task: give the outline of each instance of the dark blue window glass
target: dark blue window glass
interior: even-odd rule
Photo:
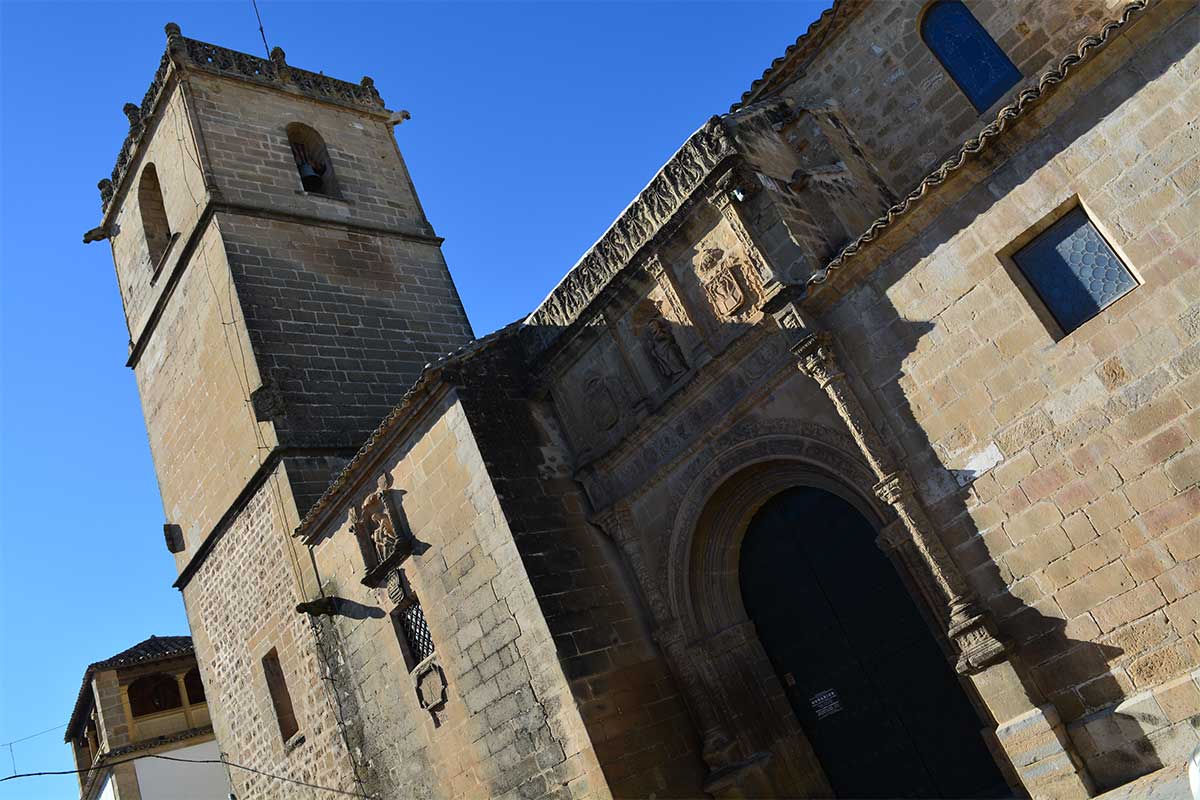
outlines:
[[[985,111],[1021,78],[1020,72],[963,3],[956,0],[941,0],[928,10],[921,23],[921,37],[978,111]]]
[[[1135,287],[1137,282],[1088,218],[1081,207],[1076,207],[1013,255],[1013,260],[1050,311],[1065,333],[1069,333]]]

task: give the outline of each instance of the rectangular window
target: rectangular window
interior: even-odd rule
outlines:
[[[1018,250],[1011,255],[1012,260],[1064,334],[1070,333],[1137,286],[1138,282],[1088,217],[1082,206],[1076,206]]]
[[[420,603],[413,598],[409,604],[397,608],[392,614],[392,621],[405,653],[408,667],[410,671],[434,653],[434,646]]]
[[[292,739],[299,730],[290,696],[276,650],[273,649],[263,657],[262,662],[264,673],[282,738],[286,742]]]

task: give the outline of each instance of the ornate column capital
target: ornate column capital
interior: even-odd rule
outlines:
[[[799,359],[798,367],[806,376],[815,379],[823,390],[836,378],[843,377],[845,373],[841,368],[832,347],[832,337],[827,332],[819,331],[805,337],[792,347],[792,351]]]
[[[909,474],[904,470],[889,473],[874,486],[873,490],[878,498],[889,505],[894,505],[905,499],[915,497],[915,485]]]

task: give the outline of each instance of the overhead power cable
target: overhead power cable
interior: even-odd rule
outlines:
[[[357,791],[352,791],[324,786],[270,773],[223,759],[191,759],[158,754],[147,754],[124,759],[105,762],[94,767],[85,769],[34,772],[18,774],[0,778],[0,783],[14,779],[47,776],[81,774],[147,758],[151,758],[175,762],[199,764],[222,764],[232,768],[243,770],[276,780],[340,795],[361,798],[365,800],[378,800],[373,796]]]

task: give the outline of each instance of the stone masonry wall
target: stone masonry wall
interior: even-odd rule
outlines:
[[[241,322],[241,311],[218,230],[211,224],[194,252],[191,265],[183,273],[135,369],[166,520],[183,528],[187,550],[176,555],[176,565],[181,569],[249,481],[276,438],[270,424],[256,423],[247,398],[260,381]]]
[[[350,735],[362,754],[369,788],[387,797],[603,797],[608,794],[588,738],[556,657],[553,643],[462,405],[451,391],[430,405],[400,440],[378,449],[371,474],[347,490],[346,498],[357,502],[383,471],[389,473],[418,546],[401,568],[421,604],[448,687],[446,706],[434,715],[419,706],[413,676],[390,616],[395,605],[383,590],[369,590],[360,584],[365,566],[359,545],[344,520],[317,540],[314,552],[326,593],[341,597],[338,614],[321,622],[323,648],[337,654],[337,690],[344,706],[355,708]]]
[[[614,545],[587,519],[591,508],[579,483],[572,478],[573,458],[557,417],[549,405],[528,399],[528,368],[513,339],[495,343],[487,359],[471,361],[459,393],[537,601],[553,639],[555,653],[614,797],[697,796],[705,775],[697,735],[676,683],[649,632],[650,621],[639,600],[637,584]]]
[[[323,104],[299,95],[201,73],[189,75],[205,155],[220,196],[223,201],[286,213],[318,216],[328,221],[431,234],[389,125],[380,115]],[[339,196],[332,199],[303,191],[285,130],[290,123],[302,123],[317,131],[325,141]]]
[[[329,665],[322,662],[310,619],[293,609],[302,597],[297,584],[298,569],[290,535],[297,521],[285,467],[279,467],[248,503],[183,590],[195,651],[206,690],[214,730],[224,755],[232,762],[297,780],[348,791],[360,791],[342,727],[345,718],[325,680]],[[230,770],[236,796],[285,800],[319,800],[329,793],[270,779],[245,770]],[[261,660],[271,650],[276,649],[299,726],[299,733],[287,742],[282,739]]]
[[[131,340],[137,340],[146,326],[149,315],[167,283],[165,278],[179,260],[184,243],[193,232],[202,215],[206,194],[186,105],[177,85],[164,100],[155,126],[143,140],[136,169],[131,168],[127,188],[115,215],[110,242]],[[152,262],[142,224],[138,190],[141,174],[150,163],[154,165],[158,177],[170,231],[179,235],[161,266]]]
[[[1196,259],[1200,177],[1196,158],[1200,109],[1196,8],[1168,1],[1151,10],[1007,136],[1003,144],[847,267],[825,296],[825,319],[849,362],[848,369],[885,435],[900,449],[953,555],[1009,636],[1037,686],[1053,702],[1100,789],[1184,758],[1199,740],[1200,700],[1193,677],[1200,660],[1200,275]],[[1136,289],[1064,338],[1048,328],[1014,278],[1006,255],[1030,230],[1079,202],[1141,281]]]
[[[875,2],[868,5],[845,32],[829,43],[803,72],[803,78],[782,90],[782,96],[794,98],[802,105],[832,100],[893,192],[903,194],[961,142],[987,115],[978,113],[920,38],[919,21],[929,3],[913,2]],[[966,0],[966,5],[1019,70],[1023,79],[993,106],[992,112],[1007,103],[1020,87],[1030,82],[1055,59],[1074,48],[1075,41],[1110,17],[1120,4],[1109,0],[1076,0],[1048,3],[1041,0]]]
[[[437,244],[347,229],[334,224],[276,220],[222,213],[218,220],[244,313],[251,343],[262,377],[279,391],[282,404],[271,413],[279,439],[286,445],[358,447],[412,384],[424,366],[470,340],[472,331]]]

